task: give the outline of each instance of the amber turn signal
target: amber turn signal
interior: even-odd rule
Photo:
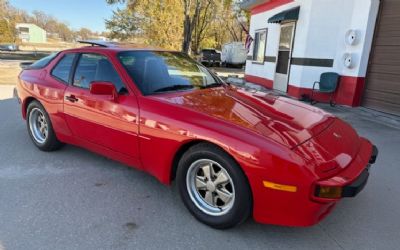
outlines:
[[[298,187],[294,186],[279,184],[267,181],[263,181],[263,183],[264,187],[276,190],[284,191],[289,192],[297,192],[297,188]]]
[[[327,198],[332,199],[341,198],[342,196],[342,191],[343,191],[342,187],[326,186],[317,186],[315,193],[315,196],[322,198]]]

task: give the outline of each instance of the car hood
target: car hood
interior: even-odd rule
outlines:
[[[306,141],[320,133],[327,128],[336,119],[331,115],[319,109],[288,98],[277,95],[272,92],[267,93],[263,92],[250,92],[242,88],[228,87],[220,87],[193,91],[159,95],[155,98],[193,110],[224,121],[227,123],[245,128],[277,142],[287,147],[292,148]]]

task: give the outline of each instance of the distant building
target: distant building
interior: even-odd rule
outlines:
[[[46,31],[38,26],[34,24],[30,23],[19,23],[15,25],[18,32],[18,35],[22,42],[37,43],[46,43],[47,41],[46,35]]]

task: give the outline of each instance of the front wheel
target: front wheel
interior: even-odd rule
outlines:
[[[45,151],[53,151],[59,149],[63,144],[57,139],[54,131],[48,114],[42,105],[37,101],[32,101],[27,108],[27,126],[29,134],[31,138],[34,143],[40,150]]]
[[[226,153],[221,149],[211,144],[201,143],[190,148],[183,156],[178,165],[177,178],[180,194],[183,201],[186,206],[196,219],[212,227],[220,229],[231,228],[241,223],[247,219],[251,212],[252,202],[251,193],[248,182],[239,165]]]

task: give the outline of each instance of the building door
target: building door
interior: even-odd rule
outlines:
[[[363,106],[373,109],[397,115],[400,115],[400,24],[400,1],[396,0],[385,0],[381,2],[381,10],[375,34],[374,44],[370,58],[369,66],[366,81],[366,86],[363,98]]]
[[[294,33],[295,27],[295,23],[287,23],[281,25],[281,29],[279,47],[276,70],[275,78],[273,87],[276,90],[284,92],[287,92],[288,80],[292,50]]]

